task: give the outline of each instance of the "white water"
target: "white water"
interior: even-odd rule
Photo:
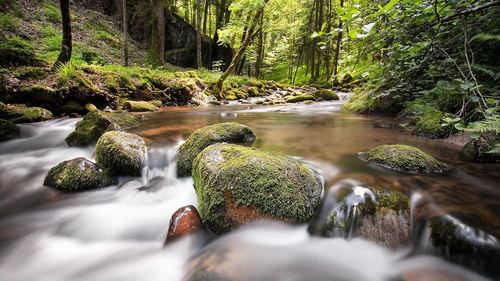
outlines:
[[[436,268],[442,271],[456,273],[468,280],[485,280],[476,274],[433,257],[421,256],[403,259],[404,252],[393,252],[370,242],[357,239],[347,240],[340,238],[323,239],[310,237],[307,233],[305,225],[296,227],[273,224],[255,224],[219,238],[200,249],[201,240],[186,239],[162,248],[171,216],[176,209],[189,204],[197,206],[191,178],[179,179],[175,176],[175,151],[178,145],[151,148],[148,153],[148,163],[141,178],[122,178],[119,185],[95,191],[62,195],[42,185],[47,170],[62,161],[78,157],[85,157],[92,160],[94,147],[84,148],[69,148],[64,145],[64,139],[73,129],[77,120],[64,119],[35,124],[22,125],[23,138],[0,144],[0,213],[13,212],[0,218],[0,233],[15,232],[0,242],[4,248],[0,253],[0,280],[14,281],[31,280],[51,281],[74,280],[164,280],[182,280],[192,262],[201,253],[225,251],[231,252],[226,259],[217,263],[213,270],[239,280],[387,280],[408,269],[424,269]],[[31,197],[43,197],[46,205],[30,208]]]

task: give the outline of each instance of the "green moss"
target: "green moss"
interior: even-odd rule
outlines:
[[[256,87],[247,87],[249,88],[245,88],[247,89],[245,90],[248,95],[248,96],[253,97],[259,96],[259,89]]]
[[[39,67],[31,67],[27,66],[29,67],[18,67],[15,72],[14,76],[19,79],[43,79],[47,77],[49,72],[47,69]]]
[[[9,120],[14,123],[26,123],[44,121],[54,118],[51,112],[45,109],[38,107],[28,107],[24,105],[7,105],[0,102],[0,118]]]
[[[50,169],[44,180],[44,185],[56,188],[65,191],[79,191],[100,188],[113,184],[115,180],[107,173],[98,168],[94,163],[84,158],[77,158],[71,160],[65,161]]]
[[[117,175],[121,175],[140,176],[145,158],[146,148],[144,140],[139,136],[123,132],[115,131],[111,131],[103,134],[96,143],[96,160],[99,165],[107,169],[111,173]]]
[[[94,112],[98,111],[98,109],[95,105],[91,103],[86,103],[88,104],[84,104],[86,105],[84,106],[87,111],[90,112]]]
[[[77,123],[76,128],[66,139],[66,142],[71,146],[86,146],[96,142],[102,134],[108,131],[126,129],[140,125],[137,117],[125,112],[117,113],[110,113],[98,111],[93,112],[89,112],[81,121]]]
[[[18,29],[20,25],[20,21],[19,18],[18,18],[13,15],[6,13],[0,13],[0,24],[1,28],[0,33],[1,34],[6,31],[13,32],[14,32]]]
[[[0,119],[0,141],[5,141],[17,138],[20,136],[20,128],[15,124],[11,122],[6,120]]]
[[[381,145],[383,146],[376,147],[365,153],[360,153],[359,156],[361,160],[390,169],[403,172],[427,174],[442,174],[448,170],[447,165],[438,161],[429,155],[417,148],[406,145]]]
[[[322,89],[321,90],[317,90],[314,94],[314,97],[317,99],[321,99],[325,101],[338,100],[339,100],[339,96],[334,92],[330,90]]]
[[[291,97],[286,100],[289,103],[295,103],[307,101],[313,101],[315,100],[314,96],[313,96],[309,94],[302,94],[295,96]]]
[[[226,122],[204,127],[194,131],[180,147],[177,154],[177,172],[178,176],[190,176],[193,160],[203,149],[213,144],[222,142],[252,145],[255,139],[255,135],[251,128],[241,124],[233,122]]]
[[[0,43],[0,65],[10,66],[25,65],[36,65],[40,63],[35,56],[35,50],[32,44],[25,40],[19,37],[13,36],[15,37],[10,37]]]
[[[156,106],[149,102],[145,101],[126,101],[123,106],[123,108],[131,112],[139,112],[152,111],[156,111],[158,108]]]
[[[203,223],[216,233],[226,232],[238,225],[227,214],[228,196],[232,197],[236,207],[248,206],[257,208],[263,217],[269,216],[287,221],[301,223],[309,221],[313,216],[319,206],[322,187],[319,177],[303,164],[291,158],[232,144],[215,144],[204,149],[196,158],[193,164],[193,177],[195,189],[198,196],[198,206]]]
[[[415,126],[411,130],[412,134],[420,135],[428,137],[439,138],[447,137],[452,131],[447,127],[441,126],[444,118],[448,117],[452,118],[455,117],[451,114],[444,113],[438,110],[428,109],[420,114],[420,116],[415,118]]]
[[[59,23],[62,21],[62,17],[60,11],[60,9],[55,5],[51,3],[45,3],[44,6],[44,12],[49,21],[53,23]]]

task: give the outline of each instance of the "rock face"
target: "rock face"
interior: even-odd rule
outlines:
[[[173,242],[178,239],[194,233],[200,232],[204,230],[202,225],[200,216],[196,208],[192,205],[188,205],[180,208],[172,215],[169,226],[167,237],[165,244]]]
[[[99,139],[96,146],[96,160],[99,165],[106,169],[111,173],[115,175],[134,176],[140,176],[145,159],[146,148],[144,140],[139,136],[123,132],[115,131],[110,131],[102,135]]]
[[[0,103],[0,119],[6,119],[14,123],[26,123],[44,121],[54,118],[51,112],[43,108],[37,107],[29,107],[22,105],[7,105],[1,102]]]
[[[233,122],[228,122],[226,123],[221,123],[201,128],[193,132],[188,138],[185,143],[180,146],[177,156],[177,172],[178,176],[190,176],[193,161],[198,154],[205,148],[212,144],[224,142],[231,143],[249,145],[253,144],[255,137],[254,132],[248,126]]]
[[[480,134],[479,139],[472,140],[466,144],[463,148],[461,152],[461,158],[467,161],[473,162],[484,163],[500,163],[500,152],[491,151],[496,147],[500,146],[500,135],[493,131],[487,131]]]
[[[370,189],[359,186],[357,186],[341,196],[334,209],[328,217],[321,234],[328,237],[340,237],[349,238],[360,237],[377,243],[390,248],[402,248],[407,246],[409,242],[409,199],[406,195],[396,191],[391,191],[372,188]]]
[[[108,131],[127,129],[139,125],[139,119],[131,114],[125,112],[115,113],[96,111],[92,112],[89,112],[81,121],[76,124],[76,129],[65,139],[69,146],[86,146],[95,143],[101,135]]]
[[[17,138],[20,136],[20,128],[12,122],[0,119],[0,141],[5,141]]]
[[[370,151],[359,154],[359,158],[364,161],[389,169],[402,172],[425,174],[440,174],[445,173],[448,169],[446,164],[438,161],[429,155],[417,148],[406,145],[384,145],[371,149]]]
[[[303,94],[301,95],[300,95],[288,98],[286,101],[286,102],[291,103],[296,103],[300,102],[309,101],[307,100],[313,101],[315,100],[314,96],[313,96],[309,94]]]
[[[114,179],[104,171],[98,168],[96,164],[84,158],[76,158],[71,160],[65,161],[50,169],[44,181],[44,185],[56,188],[57,189],[65,191],[79,191],[100,188],[113,184]]]
[[[209,229],[217,234],[226,232],[239,226],[260,219],[271,219],[294,223],[301,223],[309,221],[316,212],[320,202],[320,197],[322,190],[322,184],[318,176],[303,164],[291,158],[272,154],[242,146],[231,144],[215,144],[204,149],[196,158],[193,164],[193,175],[194,185],[198,198],[199,209],[203,224]]]
[[[158,109],[157,106],[156,106],[149,102],[145,101],[126,101],[123,106],[125,110],[127,110],[131,112],[140,112],[151,111],[155,111]]]

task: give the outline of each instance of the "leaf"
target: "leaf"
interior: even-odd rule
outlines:
[[[385,5],[382,9],[383,11],[388,12],[392,9],[393,9],[395,5],[400,1],[398,0],[391,0],[390,2]]]
[[[492,40],[496,41],[500,41],[500,35],[489,34],[485,33],[480,33],[476,35],[471,39],[471,43],[473,41],[477,41],[482,42]]]

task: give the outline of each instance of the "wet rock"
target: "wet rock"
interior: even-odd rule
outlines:
[[[45,121],[53,118],[53,114],[48,110],[38,107],[28,107],[24,105],[8,105],[0,102],[0,118],[8,120],[14,123],[29,123],[34,122]]]
[[[313,94],[316,99],[321,99],[325,101],[339,100],[339,96],[334,92],[330,90],[325,89],[321,89],[319,90],[318,90]]]
[[[384,145],[374,148],[367,152],[359,153],[359,158],[364,161],[389,169],[402,172],[422,174],[444,174],[448,169],[447,165],[439,161],[417,148],[410,146],[397,144],[399,145]]]
[[[231,144],[215,144],[204,149],[196,158],[193,163],[193,177],[195,189],[198,196],[199,211],[204,225],[217,234],[226,232],[239,226],[261,219],[270,219],[293,223],[303,223],[309,221],[316,212],[319,205],[322,188],[322,183],[318,176],[303,164],[291,158],[265,152],[242,146]]]
[[[71,160],[65,161],[50,169],[44,180],[44,185],[56,188],[57,189],[65,191],[79,191],[100,188],[113,184],[114,180],[109,174],[102,170],[94,163],[84,158],[76,158]]]
[[[174,242],[176,240],[185,236],[203,231],[204,230],[199,213],[195,207],[190,205],[179,208],[173,215],[172,215],[169,226],[167,237],[165,244]]]
[[[500,145],[500,135],[494,131],[487,131],[482,133],[479,137],[468,142],[463,148],[460,155],[463,160],[472,162],[485,163],[500,163],[500,152],[498,152]],[[496,152],[492,150],[496,148]]]
[[[75,113],[80,114],[78,113],[83,113],[86,111],[84,107],[79,104],[75,102],[69,102],[65,104],[61,107],[62,111],[69,114],[71,113]]]
[[[244,125],[233,122],[228,122],[226,123],[221,123],[201,128],[193,132],[187,139],[185,143],[181,145],[178,151],[176,162],[177,164],[177,172],[178,176],[190,176],[193,160],[202,150],[210,145],[223,142],[249,145],[253,144],[256,137],[252,129]]]
[[[81,121],[76,124],[76,129],[65,139],[69,146],[86,146],[95,143],[101,135],[108,131],[118,130],[118,131],[127,129],[139,125],[139,119],[127,112],[111,113],[99,111],[95,111],[93,112],[89,112]]]
[[[15,124],[11,122],[6,120],[0,119],[0,141],[5,141],[17,138],[20,136],[20,128]]]
[[[140,176],[145,159],[146,148],[145,141],[139,136],[123,132],[115,131],[111,131],[103,134],[97,142],[96,149],[96,160],[99,165],[107,169],[111,173],[116,175],[131,176]]]
[[[295,96],[294,96],[287,99],[286,101],[289,103],[297,103],[301,102],[308,101],[308,100],[313,101],[315,100],[314,96],[313,96],[309,94],[303,94]]]
[[[145,101],[126,101],[123,106],[124,109],[129,111],[130,112],[140,112],[151,111],[155,111],[158,109],[157,106],[156,106],[149,102]]]
[[[358,237],[375,242],[381,245],[392,248],[402,248],[407,246],[409,242],[409,199],[404,193],[373,188],[369,189],[360,186],[356,186],[340,196],[335,208],[328,217],[321,231],[322,236],[351,238]]]

